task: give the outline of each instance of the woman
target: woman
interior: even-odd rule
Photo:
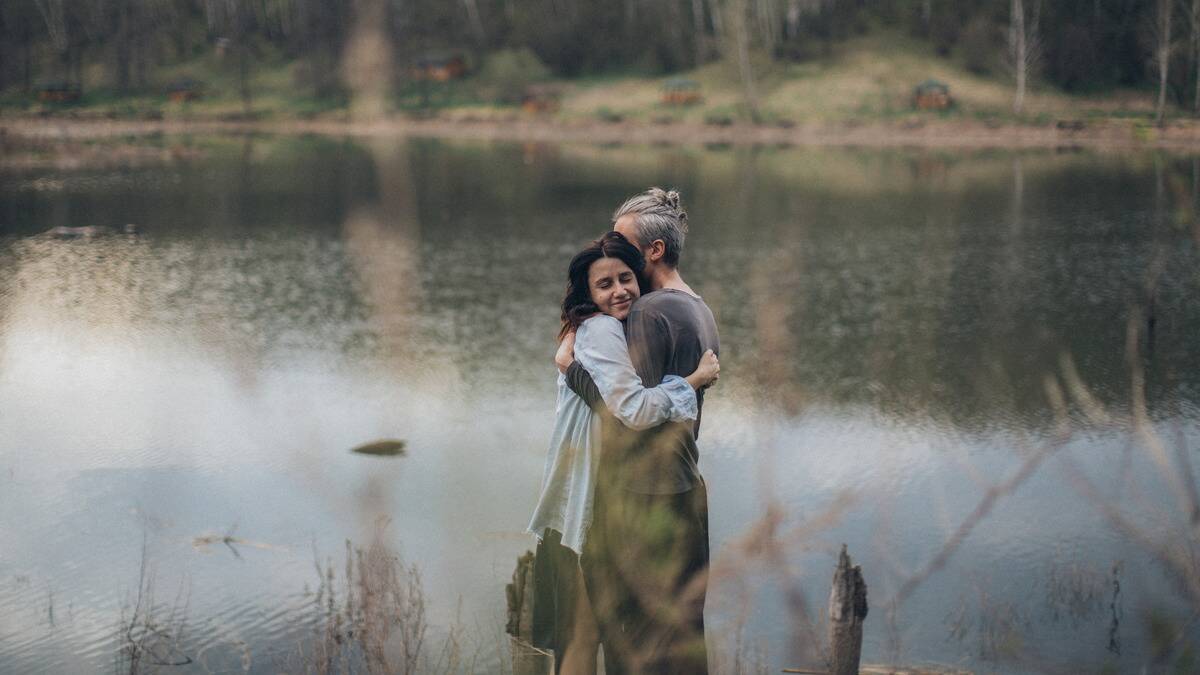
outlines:
[[[591,520],[602,423],[598,414],[568,388],[563,374],[559,375],[555,425],[540,497],[528,530],[540,538],[535,566],[538,592],[535,608],[534,644],[555,650],[556,672],[589,675],[595,673],[599,635],[578,562]],[[696,371],[685,378],[668,375],[658,387],[644,388],[631,362],[621,322],[645,288],[642,254],[619,233],[609,232],[576,255],[569,264],[567,292],[562,304],[560,342],[572,347],[593,378],[607,379],[612,390],[621,392],[612,412],[626,427],[646,429],[669,421],[690,422],[697,417],[696,391],[717,379],[720,365],[711,351],[706,353]]]

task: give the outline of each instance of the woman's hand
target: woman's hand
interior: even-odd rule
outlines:
[[[573,352],[576,334],[575,331],[570,331],[562,340],[555,355],[555,362],[560,372],[565,373],[570,365],[574,360],[574,356]]]
[[[704,353],[696,370],[685,378],[692,387],[698,391],[711,385],[719,379],[720,362],[711,348]]]

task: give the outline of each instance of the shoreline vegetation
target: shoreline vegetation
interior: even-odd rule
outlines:
[[[993,149],[1084,149],[1116,151],[1155,149],[1188,152],[1200,150],[1200,121],[1176,120],[1158,128],[1133,120],[1110,119],[1088,122],[1061,120],[1042,125],[1005,124],[967,120],[928,119],[897,122],[848,120],[782,126],[742,123],[719,125],[692,122],[654,123],[631,121],[558,120],[514,115],[490,119],[438,117],[420,119],[396,115],[370,120],[329,119],[313,120],[291,119],[253,120],[207,119],[119,119],[79,113],[47,116],[0,116],[0,169],[108,167],[159,163],[192,158],[196,151],[174,146],[166,149],[137,144],[137,139],[158,136],[221,135],[316,135],[354,137],[402,137],[536,143],[584,143],[601,145],[839,147],[984,150]]]
[[[1151,91],[1133,84],[1070,94],[1048,81],[1031,79],[1018,112],[1013,107],[1014,84],[1000,66],[984,69],[955,52],[943,57],[927,42],[894,29],[882,28],[829,45],[825,54],[793,62],[752,53],[745,65],[753,71],[754,95],[748,98],[738,64],[726,58],[664,75],[626,73],[555,76],[528,51],[493,53],[479,67],[447,81],[405,78],[381,96],[350,88],[320,95],[308,85],[304,59],[262,53],[243,79],[230,71],[231,65],[212,53],[160,68],[155,81],[190,83],[189,96],[179,100],[163,84],[119,89],[98,74],[95,84],[70,103],[40,102],[33,91],[0,90],[0,166],[28,165],[30,161],[4,152],[4,138],[45,143],[165,134],[247,133],[433,137],[526,142],[573,142],[646,145],[768,145],[998,149],[1082,147],[1117,150],[1151,148],[1200,151],[1200,118],[1178,104],[1155,105]],[[916,87],[931,82],[946,85],[949,101],[947,109],[920,109]]]

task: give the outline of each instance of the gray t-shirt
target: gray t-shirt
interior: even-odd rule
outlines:
[[[695,370],[703,353],[710,348],[719,354],[719,337],[713,314],[701,298],[674,289],[663,289],[645,295],[635,302],[624,325],[632,362],[645,387],[656,387],[666,375],[687,376]],[[701,419],[699,414],[694,424],[670,422],[645,431],[631,431],[606,413],[602,441],[601,473],[622,489],[645,494],[674,494],[684,492],[704,484],[698,466],[698,449],[696,445]],[[585,369],[576,362],[567,371],[567,384],[596,410],[604,409],[604,404]],[[696,398],[702,415],[704,392],[699,391]]]

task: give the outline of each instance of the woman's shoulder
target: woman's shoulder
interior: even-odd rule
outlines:
[[[617,319],[609,315],[601,313],[597,313],[582,322],[578,330],[579,335],[586,331],[596,331],[611,332],[615,330],[623,334],[623,328],[621,322]]]
[[[576,337],[576,349],[581,346],[590,347],[614,342],[618,338],[624,342],[624,328],[620,321],[611,316],[604,314],[596,314],[584,321],[577,330]]]

